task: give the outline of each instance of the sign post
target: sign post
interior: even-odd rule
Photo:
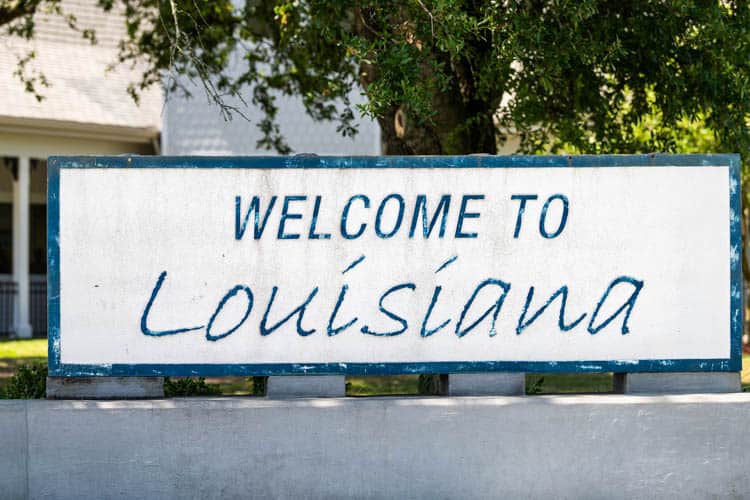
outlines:
[[[637,155],[629,156],[399,157],[345,158],[319,157],[52,157],[49,162],[49,368],[51,377],[133,377],[245,375],[276,376],[407,374],[436,373],[467,375],[457,386],[486,379],[475,375],[539,372],[700,373],[739,380],[742,328],[739,199],[739,158],[735,155]]]

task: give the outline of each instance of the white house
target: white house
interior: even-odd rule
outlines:
[[[99,43],[93,46],[67,27],[61,16],[41,16],[37,21],[37,35],[33,43],[7,37],[0,37],[0,334],[24,337],[46,334],[46,160],[49,155],[116,154],[130,153],[151,154],[159,152],[162,102],[160,89],[152,90],[143,96],[140,106],[136,106],[125,91],[133,76],[123,68],[107,73],[106,66],[115,61],[116,44],[122,29],[121,18],[106,15],[90,0],[68,0],[62,3],[64,10],[75,13],[81,27],[96,29]],[[14,74],[19,57],[24,57],[31,49],[37,55],[30,65],[50,81],[50,88],[39,88],[45,98],[41,103],[26,91]]]
[[[274,155],[273,151],[259,150],[256,145],[261,136],[256,124],[263,117],[260,110],[233,100],[228,103],[239,108],[246,118],[236,115],[229,122],[223,119],[217,107],[209,104],[202,89],[188,81],[187,85],[194,97],[190,99],[169,96],[165,108],[162,139],[162,153],[166,155]],[[308,153],[323,155],[381,155],[380,129],[377,122],[360,116],[356,122],[359,132],[353,139],[344,137],[336,131],[336,122],[316,122],[306,115],[303,104],[299,98],[280,96],[276,100],[279,108],[277,119],[283,136],[295,154]],[[355,90],[350,97],[353,103],[361,102],[363,98]]]

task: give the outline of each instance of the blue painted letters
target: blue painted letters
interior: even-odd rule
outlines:
[[[254,305],[254,295],[249,285],[237,284],[221,297],[206,326],[202,325],[161,330],[153,330],[148,325],[149,317],[168,273],[164,270],[159,276],[141,315],[140,328],[143,335],[157,337],[185,333],[205,328],[206,340],[217,341],[230,335],[246,324]],[[455,324],[455,335],[460,339],[477,328],[485,319],[490,318],[487,332],[490,337],[497,334],[496,325],[505,301],[511,290],[511,284],[496,278],[488,278],[477,284],[461,311]],[[628,322],[644,282],[628,276],[619,276],[611,282],[595,306],[586,329],[591,334],[596,334],[605,329],[619,316],[623,315],[620,331],[624,335],[630,332]],[[515,332],[520,335],[533,324],[559,296],[560,302],[557,325],[560,332],[573,331],[588,314],[583,312],[568,324],[565,320],[569,290],[567,285],[562,285],[534,313],[530,312],[535,290],[534,286],[529,287],[523,307],[517,317]],[[319,291],[319,287],[314,287],[303,302],[276,323],[269,327],[269,316],[279,293],[279,288],[273,285],[267,305],[256,330],[263,336],[271,335],[296,316],[296,333],[304,338],[316,332],[316,328],[305,329],[302,325],[304,316]],[[366,323],[360,328],[360,333],[380,337],[388,337],[403,334],[408,330],[409,321],[407,317],[395,313],[385,305],[386,299],[402,290],[419,291],[415,283],[407,282],[393,286],[385,291],[378,300],[378,308],[381,313],[399,324],[400,328],[390,331],[376,331]],[[349,320],[342,323],[336,321],[343,302],[351,288],[349,284],[343,284],[325,327],[328,338],[344,333],[359,321],[359,316],[354,314]],[[433,290],[430,302],[421,321],[420,336],[426,339],[438,333],[454,320],[448,316],[435,326],[429,326],[436,305],[443,290],[443,285],[436,285]],[[232,327],[222,333],[213,333],[214,324],[230,300],[244,294],[245,305],[243,315],[235,320]],[[607,318],[600,321],[599,317],[605,304],[613,301],[611,295],[615,289],[627,285],[633,288],[630,294]],[[468,318],[482,292],[494,289],[498,294],[494,302],[466,327]],[[365,260],[363,255],[348,266],[342,274]],[[402,296],[401,303],[415,300]],[[454,256],[446,262],[453,262],[458,258]]]
[[[262,221],[260,221],[260,201],[258,196],[253,196],[250,206],[243,220],[241,216],[241,197],[236,195],[235,202],[235,239],[240,240],[243,236],[246,229],[250,214],[254,213],[254,227],[253,231],[254,239],[260,239],[267,223],[270,214],[278,196],[272,196]]]
[[[463,233],[463,227],[464,219],[480,218],[480,213],[476,212],[467,212],[468,202],[474,200],[483,200],[485,195],[464,195],[462,198],[455,235],[456,238],[477,238],[477,233],[473,232]]]
[[[364,195],[355,195],[348,200],[343,210],[340,225],[341,234],[346,239],[355,239],[361,236],[364,232],[366,227],[366,223],[361,223],[356,233],[349,233],[347,226],[347,222],[352,202],[356,200],[361,200],[365,209],[368,209],[370,205],[370,201],[368,197]]]

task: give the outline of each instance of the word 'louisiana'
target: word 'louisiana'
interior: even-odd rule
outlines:
[[[403,317],[398,311],[398,305],[420,291],[414,282],[397,283],[383,292],[377,302],[379,311],[394,323],[394,329],[379,331],[370,326],[368,321],[357,316],[340,318],[339,313],[350,286],[342,285],[336,302],[332,304],[318,304],[315,300],[320,288],[315,286],[301,304],[285,304],[283,298],[283,291],[274,285],[261,315],[258,329],[262,336],[270,335],[287,323],[296,318],[296,333],[303,337],[315,334],[319,327],[306,325],[304,318],[306,311],[313,307],[329,307],[331,312],[324,331],[330,337],[342,334],[349,330],[380,337],[391,337],[403,334],[410,328],[410,324],[416,324],[422,338],[430,337],[445,329],[452,330],[459,339],[484,324],[490,337],[497,335],[496,324],[505,300],[513,288],[511,283],[496,278],[488,277],[477,284],[459,312],[452,318],[433,318],[433,312],[442,292],[442,286],[435,286],[432,291],[431,300],[423,315],[418,318]],[[566,311],[569,290],[567,285],[561,286],[541,304],[534,300],[535,290],[534,285],[528,288],[524,305],[518,316],[515,333],[520,334],[531,325],[557,300],[559,305],[557,326],[561,332],[571,331],[580,325],[587,324],[586,329],[590,334],[596,334],[606,328],[621,315],[620,332],[625,335],[629,332],[628,321],[644,283],[630,276],[619,276],[609,283],[590,313],[584,312],[569,316]],[[149,316],[167,276],[164,270],[159,276],[141,316],[141,332],[145,335],[158,337],[205,329],[205,338],[210,341],[216,341],[226,337],[238,330],[248,321],[254,308],[255,295],[251,287],[245,284],[237,284],[222,297],[206,324],[195,326],[178,325],[172,329],[154,330],[149,327]],[[242,301],[244,311],[240,317],[232,319],[234,325],[223,331],[214,331],[214,326],[230,299]],[[612,310],[611,294],[616,289],[626,287],[630,292],[626,299],[614,304],[616,311],[602,318],[601,309]],[[491,306],[483,310],[475,305],[482,296],[492,299]],[[365,259],[363,255],[351,264],[345,272]],[[441,269],[453,262],[454,258],[445,263]]]

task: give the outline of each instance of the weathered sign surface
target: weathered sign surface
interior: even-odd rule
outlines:
[[[645,156],[287,158],[102,157],[50,158],[49,166],[50,374],[55,375],[132,375],[475,372],[480,371],[735,371],[740,369],[741,294],[740,286],[739,161],[737,155]]]

